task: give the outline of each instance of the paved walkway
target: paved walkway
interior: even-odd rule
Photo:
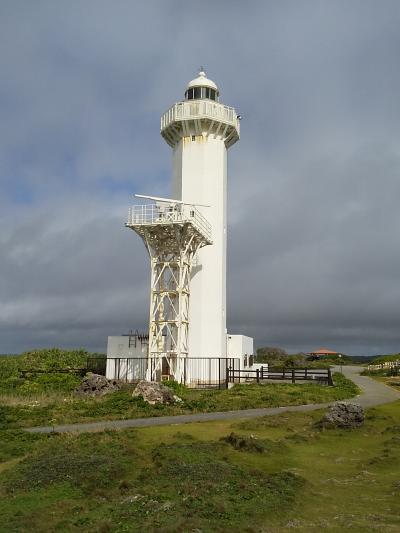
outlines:
[[[106,429],[118,429],[167,425],[174,425],[197,422],[231,419],[241,419],[274,415],[286,412],[294,412],[299,411],[303,412],[315,410],[327,407],[331,403],[323,403],[294,406],[252,409],[220,412],[200,413],[184,415],[143,418],[85,423],[28,428],[27,431],[34,433],[50,433],[54,431],[59,433],[74,432],[102,431]],[[343,374],[357,384],[364,391],[354,399],[364,407],[370,407],[394,401],[400,399],[400,393],[393,389],[368,377],[358,375],[362,369],[358,366],[343,366]],[[340,367],[335,367],[334,371],[340,371]]]

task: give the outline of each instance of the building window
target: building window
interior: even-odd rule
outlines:
[[[193,89],[194,99],[201,99],[201,89],[200,87],[196,87]]]
[[[197,140],[196,139],[196,138],[193,134],[191,137],[192,142],[193,141]]]

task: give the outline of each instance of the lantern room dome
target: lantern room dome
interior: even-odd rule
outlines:
[[[185,99],[189,100],[194,99],[206,99],[217,100],[219,95],[219,91],[217,86],[212,80],[208,79],[205,72],[201,66],[198,77],[190,81],[187,87],[185,94]]]

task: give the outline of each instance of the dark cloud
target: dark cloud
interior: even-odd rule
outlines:
[[[395,1],[278,2],[160,2],[43,2],[2,2],[0,9],[0,62],[2,77],[0,92],[0,247],[0,353],[47,345],[81,346],[104,350],[106,335],[146,326],[148,311],[148,259],[139,238],[122,226],[132,192],[168,194],[171,164],[170,150],[158,134],[160,114],[182,96],[186,84],[200,64],[205,64],[209,75],[219,83],[224,102],[235,106],[243,116],[241,141],[229,151],[229,330],[254,335],[258,344],[278,344],[294,351],[325,345],[352,353],[382,353],[400,349],[399,216],[397,205],[399,195],[400,77],[398,66],[400,7]]]

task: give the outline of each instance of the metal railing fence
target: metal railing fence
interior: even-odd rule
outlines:
[[[240,129],[240,122],[237,116],[235,109],[220,103],[203,100],[197,100],[199,101],[181,102],[175,104],[162,115],[161,120],[161,130],[163,130],[171,124],[176,121],[188,119],[205,118],[212,120],[218,120],[235,127],[239,133]]]
[[[173,379],[166,360],[162,362],[161,369],[158,358],[136,358],[122,357],[120,358],[112,358],[102,359],[98,361],[94,358],[89,358],[87,362],[87,370],[98,374],[105,375],[110,379],[115,379],[127,383],[135,383],[141,380],[146,380],[149,375],[153,375],[153,371],[159,370],[161,381]],[[223,358],[219,357],[211,358],[193,358],[190,357],[182,359],[183,369],[183,382],[190,387],[197,388],[226,388],[228,385],[228,371],[231,370],[235,371],[240,369],[240,358]]]
[[[268,380],[275,380],[290,381],[293,383],[300,381],[312,381],[329,385],[334,385],[330,368],[320,369],[322,368],[289,368],[281,367],[277,368],[271,367],[261,367],[255,370],[249,369],[228,369],[228,375],[227,380],[230,382],[243,382],[256,381],[257,383]]]
[[[144,225],[161,225],[179,223],[190,223],[210,241],[212,236],[211,226],[204,216],[192,205],[168,203],[143,204],[130,207],[129,210],[127,226]]]

